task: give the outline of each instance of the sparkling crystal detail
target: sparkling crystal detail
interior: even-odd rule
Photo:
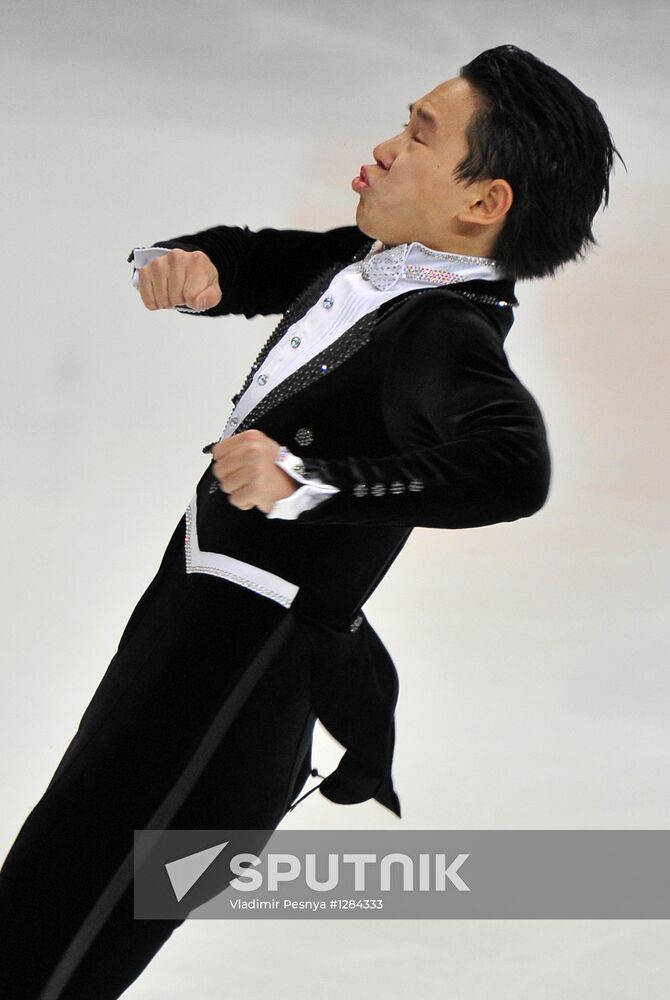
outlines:
[[[257,383],[261,385],[265,385],[268,381],[269,380],[269,376],[267,374],[263,373],[264,374],[259,375],[257,379]]]
[[[254,372],[265,359],[271,350],[279,341],[288,329],[310,309],[317,301],[334,276],[341,268],[341,264],[335,264],[303,289],[301,293],[287,309],[283,316],[261,349],[246,378],[241,388],[232,400],[235,406],[251,383]],[[367,244],[355,254],[352,262],[356,261],[365,251]],[[272,390],[258,405],[264,404],[268,396],[274,397]],[[239,429],[245,427],[247,421],[243,421]],[[295,340],[301,340],[296,336]]]
[[[369,281],[380,290],[387,290],[395,285],[401,277],[429,283],[434,286],[460,284],[473,279],[449,271],[427,265],[407,264],[406,260],[413,244],[403,244],[385,249],[379,241],[375,241],[366,256],[355,264],[355,270],[359,272],[363,280]],[[434,250],[418,243],[423,254],[446,263],[461,263],[500,269],[499,262],[491,258],[455,254],[450,252]],[[464,296],[473,300],[503,308],[519,306],[517,299],[510,302],[498,299],[494,296],[463,292]]]
[[[446,284],[461,283],[466,280],[465,276],[455,273],[432,268],[425,265],[418,265],[406,264],[404,271],[404,277],[414,280],[427,282],[435,284]]]
[[[363,621],[363,615],[357,615],[351,624],[349,630],[351,632],[355,632],[359,628]]]
[[[324,299],[322,304],[324,309],[328,310],[332,308],[334,304],[334,300],[332,296],[329,296]]]
[[[308,446],[314,441],[314,432],[309,428],[300,428],[295,432],[294,438],[297,443],[302,446]]]
[[[453,262],[487,266],[498,268],[500,263],[492,258],[469,255],[462,255],[447,251],[438,251],[420,244],[422,253],[428,256],[447,262]]]
[[[385,249],[383,244],[379,241],[374,241],[367,254],[363,259],[362,264],[366,264],[372,257],[388,254],[392,250],[398,250],[406,247],[405,256],[406,258],[414,245],[418,246],[422,254],[447,263],[460,263],[500,268],[499,262],[492,258],[478,256],[458,254],[453,252],[436,250],[416,241],[412,244],[402,244],[396,247]]]
[[[298,336],[293,336],[290,341],[291,347],[295,349],[299,346],[301,342],[301,338]]]
[[[192,515],[190,506],[185,510],[185,561],[187,573],[199,572],[220,577],[252,590],[260,595],[273,600],[287,608],[291,608],[292,600],[283,595],[263,586],[256,581],[236,574],[218,567],[192,565],[190,540],[192,529]]]
[[[361,264],[361,275],[372,283],[378,290],[385,291],[394,286],[403,273],[405,262],[409,249],[408,244],[401,244],[375,254],[371,251]]]

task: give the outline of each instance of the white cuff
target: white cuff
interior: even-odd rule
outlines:
[[[139,285],[138,271],[144,266],[154,260],[170,252],[174,248],[152,247],[136,247],[133,252],[133,271],[131,279],[133,286],[138,289]],[[188,313],[197,313],[207,311],[192,309],[184,304],[180,304],[172,307],[178,311]]]
[[[304,484],[290,495],[277,501],[265,517],[269,518],[296,519],[302,511],[313,508],[333,494],[338,493],[339,489],[332,484],[328,484],[315,477],[307,478],[303,475],[304,467],[300,459],[284,448],[280,454],[283,456],[276,460],[276,464],[297,481]]]

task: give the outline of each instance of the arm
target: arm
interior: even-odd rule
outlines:
[[[169,249],[178,247],[187,251],[202,250],[218,270],[222,298],[218,305],[197,314],[208,316],[242,314],[248,318],[284,312],[306,285],[332,264],[342,261],[343,267],[359,248],[371,241],[355,226],[340,227],[324,232],[316,232],[267,228],[254,232],[247,228],[220,225],[188,235],[158,241],[151,246]],[[135,247],[128,256],[128,262],[134,261]]]
[[[461,301],[436,310],[426,302],[413,311],[411,319],[383,361],[382,406],[388,435],[398,451],[380,458],[360,456],[336,460],[302,457],[305,473],[337,486],[340,492],[298,516],[298,522],[321,524],[379,524],[451,528],[474,527],[531,516],[547,499],[550,479],[550,459],[543,420],[536,402],[510,369],[497,333],[480,312]]]

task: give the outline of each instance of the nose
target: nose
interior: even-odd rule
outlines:
[[[378,165],[382,166],[385,170],[389,169],[396,155],[396,142],[399,137],[397,136],[384,141],[375,146],[373,150],[373,156]]]

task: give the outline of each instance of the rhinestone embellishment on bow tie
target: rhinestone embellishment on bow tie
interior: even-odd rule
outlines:
[[[437,285],[447,285],[465,282],[469,279],[466,275],[448,269],[449,263],[464,263],[483,266],[495,270],[497,265],[494,259],[460,255],[444,251],[435,251],[422,246],[422,254],[448,265],[444,269],[428,264],[411,264],[406,261],[414,244],[401,244],[385,249],[379,249],[379,244],[374,244],[367,255],[357,266],[363,280],[368,281],[380,291],[390,290],[402,278]]]
[[[373,286],[381,291],[385,291],[393,287],[402,275],[409,248],[408,244],[401,244],[383,251],[369,254],[360,265],[361,274],[364,280],[370,281]]]

